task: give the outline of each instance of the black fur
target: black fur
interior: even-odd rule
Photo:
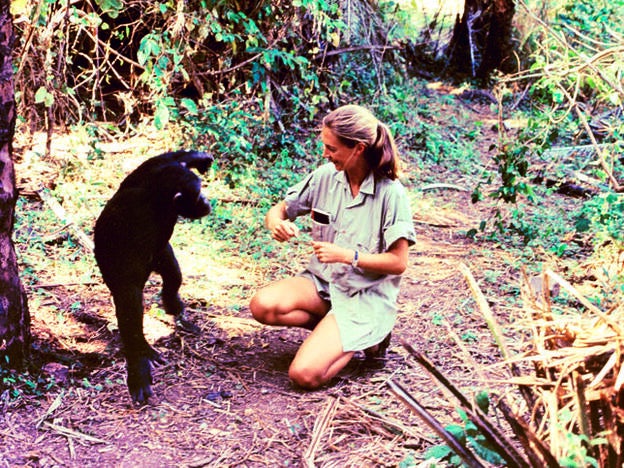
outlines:
[[[184,306],[178,293],[182,280],[181,272],[169,241],[178,217],[197,219],[210,213],[210,204],[201,193],[201,179],[189,169],[193,168],[202,173],[206,172],[214,160],[209,153],[190,151],[179,151],[162,154],[147,160],[126,177],[113,197],[109,200],[96,222],[94,230],[95,257],[103,278],[113,297],[117,319],[126,359],[128,376],[127,383],[133,401],[140,404],[145,403],[152,394],[151,385],[152,381],[151,368],[152,363],[163,363],[162,357],[146,342],[143,331],[143,289],[151,273],[156,271],[162,278],[162,301],[165,312],[176,316],[176,324],[198,331],[197,327],[184,319]]]

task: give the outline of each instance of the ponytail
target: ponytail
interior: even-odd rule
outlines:
[[[377,122],[376,138],[373,144],[367,147],[364,153],[364,157],[377,178],[387,178],[393,180],[399,177],[401,169],[398,153],[394,139],[389,129],[384,123]]]

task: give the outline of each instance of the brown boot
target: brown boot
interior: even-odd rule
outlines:
[[[364,350],[366,360],[383,359],[385,358],[387,347],[388,349],[391,339],[391,333],[389,333],[381,342],[371,347]]]

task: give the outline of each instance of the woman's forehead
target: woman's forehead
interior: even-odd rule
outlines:
[[[323,127],[321,131],[321,138],[324,144],[333,145],[333,146],[337,146],[340,144],[340,140],[338,138],[331,129],[327,127]]]

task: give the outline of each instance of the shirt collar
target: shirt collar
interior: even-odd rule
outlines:
[[[374,195],[375,191],[375,181],[373,171],[370,171],[366,178],[363,181],[360,187],[360,193],[370,195]],[[336,176],[337,180],[350,190],[349,185],[345,171],[337,171]]]

